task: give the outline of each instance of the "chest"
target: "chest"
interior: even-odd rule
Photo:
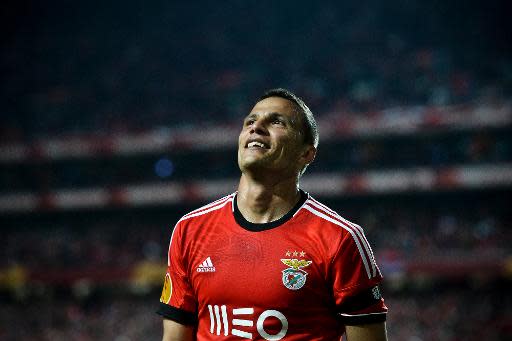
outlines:
[[[281,228],[257,232],[250,232],[237,226],[211,226],[199,236],[195,236],[187,249],[190,281],[200,306],[209,302],[241,306],[277,307],[282,306],[302,306],[309,301],[327,301],[331,295],[328,282],[329,272],[325,247],[310,235],[301,230]]]

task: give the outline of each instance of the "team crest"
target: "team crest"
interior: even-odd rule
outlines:
[[[297,290],[301,288],[305,285],[308,273],[302,269],[310,265],[312,261],[301,259],[302,260],[294,259],[281,259],[282,262],[289,267],[282,271],[282,281],[285,287],[291,290]]]

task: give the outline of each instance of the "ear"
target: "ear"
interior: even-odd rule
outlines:
[[[315,158],[317,152],[317,148],[311,145],[307,145],[304,149],[302,155],[301,154],[301,159],[303,160],[305,165],[309,165]]]

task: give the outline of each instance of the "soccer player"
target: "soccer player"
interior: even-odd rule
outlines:
[[[318,133],[313,114],[301,99],[285,89],[274,89],[264,94],[245,118],[238,142],[238,160],[241,176],[237,192],[202,207],[183,216],[173,229],[168,252],[168,266],[158,312],[163,318],[163,341],[203,340],[340,340],[344,332],[348,341],[387,340],[385,322],[387,310],[378,288],[382,278],[371,249],[361,227],[345,219],[299,188],[299,178],[315,157],[318,143]]]

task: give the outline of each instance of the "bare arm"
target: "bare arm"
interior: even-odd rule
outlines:
[[[350,326],[346,326],[346,333],[347,341],[387,341],[386,325],[384,321],[383,323],[368,324],[364,325]]]
[[[172,320],[168,319],[163,319],[163,337],[162,341],[194,341],[195,339],[194,327],[180,324]]]

